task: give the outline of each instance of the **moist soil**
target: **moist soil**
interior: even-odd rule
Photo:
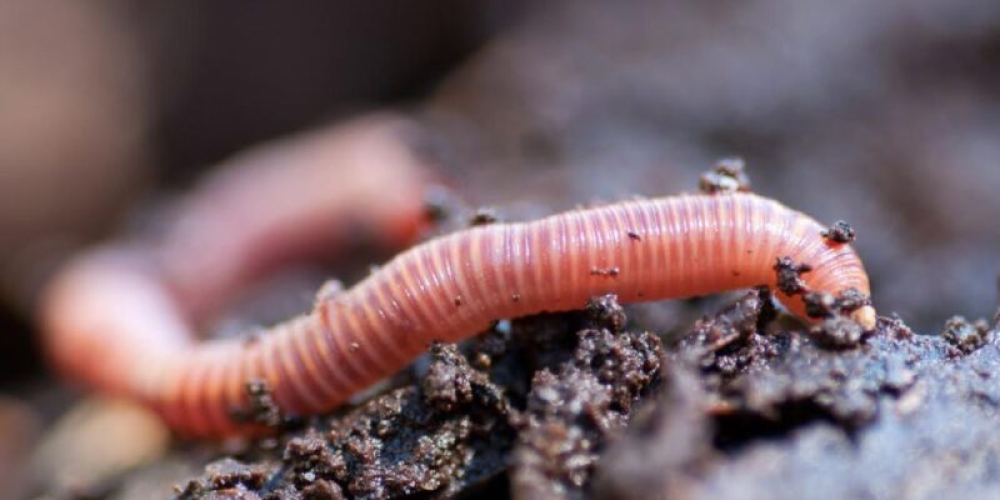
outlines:
[[[940,336],[917,335],[899,318],[880,318],[876,331],[855,337],[853,325],[834,319],[812,329],[778,313],[768,290],[760,289],[721,302],[717,313],[703,318],[681,335],[650,331],[628,319],[643,316],[619,305],[613,296],[595,298],[584,311],[506,321],[464,344],[435,344],[397,386],[337,414],[299,423],[299,427],[210,462],[202,475],[178,486],[177,500],[232,498],[265,499],[516,498],[520,499],[657,498],[684,499],[994,498],[1000,483],[1000,439],[995,431],[1000,385],[993,380],[1000,366],[1000,331],[996,319],[974,323],[955,317]],[[854,338],[854,342],[831,342],[828,338]]]

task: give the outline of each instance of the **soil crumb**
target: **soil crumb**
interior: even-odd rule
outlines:
[[[244,391],[248,399],[248,407],[231,411],[235,420],[264,426],[273,429],[292,426],[300,421],[293,416],[284,414],[273,398],[271,389],[266,381],[261,379],[250,379],[244,385]]]
[[[946,321],[944,328],[941,335],[945,340],[958,349],[964,354],[969,354],[981,347],[986,343],[989,330],[989,326],[985,320],[980,320],[973,323],[961,316],[955,316]]]
[[[797,264],[789,257],[779,257],[774,265],[774,269],[777,274],[777,287],[783,293],[790,296],[803,294],[809,291],[801,275],[811,271],[812,267],[807,264]]]

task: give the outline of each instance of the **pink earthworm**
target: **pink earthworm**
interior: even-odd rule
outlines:
[[[747,192],[710,195],[688,195],[632,201],[564,213],[536,221],[474,227],[428,241],[404,252],[348,290],[319,294],[312,312],[276,326],[253,342],[236,339],[195,342],[189,307],[181,307],[163,274],[149,272],[150,265],[129,251],[101,251],[72,266],[54,286],[46,316],[52,352],[63,367],[88,383],[138,398],[160,412],[171,426],[184,435],[210,437],[249,431],[232,418],[232,411],[247,406],[246,381],[265,380],[279,408],[292,414],[309,415],[332,410],[363,388],[405,367],[435,340],[456,341],[487,329],[493,320],[581,308],[590,297],[614,293],[625,303],[692,296],[761,285],[776,285],[775,260],[786,257],[812,268],[801,277],[810,291],[841,295],[852,290],[868,295],[870,282],[853,247],[823,237],[823,228],[811,218],[771,200]],[[867,330],[875,327],[875,310],[867,304],[850,315]],[[778,298],[794,313],[806,315],[802,296],[779,293]],[[354,193],[370,204],[385,199],[384,185],[373,193]],[[238,241],[244,245],[258,240],[248,237]],[[193,271],[167,270],[169,276]],[[330,185],[329,196],[342,195]],[[240,248],[217,243],[236,253]]]
[[[161,371],[189,372],[184,377],[202,377],[208,365],[184,366],[184,362],[216,350],[215,342],[197,350],[197,328],[240,293],[248,282],[289,262],[325,257],[352,238],[398,247],[411,243],[428,223],[424,193],[434,180],[431,167],[411,152],[409,141],[420,137],[410,121],[387,114],[376,114],[243,152],[219,167],[190,194],[181,198],[163,235],[133,238],[100,246],[72,259],[52,278],[40,302],[38,317],[48,358],[70,380],[108,392],[138,399],[159,410],[170,422],[193,420],[186,415],[189,394],[179,386],[159,387]],[[182,423],[176,426],[181,431],[192,426]]]

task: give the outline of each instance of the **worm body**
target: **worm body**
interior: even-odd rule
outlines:
[[[189,321],[159,277],[131,252],[102,251],[70,269],[54,293],[49,328],[53,343],[66,341],[70,348],[54,348],[55,356],[86,381],[140,398],[159,411],[177,431],[194,436],[216,436],[241,430],[230,417],[232,410],[246,406],[245,381],[265,379],[281,409],[298,414],[313,414],[333,409],[359,390],[407,365],[434,340],[454,341],[484,330],[494,319],[581,308],[591,296],[615,293],[624,303],[702,295],[718,291],[775,284],[774,260],[784,256],[813,267],[803,278],[810,289],[836,295],[852,288],[868,294],[868,277],[852,247],[823,239],[821,226],[812,219],[756,194],[687,195],[622,203],[557,215],[537,221],[470,228],[411,248],[348,290],[319,296],[312,312],[277,326],[256,340],[193,341]],[[868,306],[854,312],[854,318],[867,328],[874,327],[874,310]],[[788,308],[801,315],[805,309],[800,298],[778,295]],[[122,300],[123,289],[129,290],[129,300]]]

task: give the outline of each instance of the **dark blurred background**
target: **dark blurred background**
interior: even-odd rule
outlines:
[[[140,3],[111,1],[79,2],[71,0],[0,0],[0,286],[3,309],[2,353],[18,354],[0,363],[0,387],[10,387],[36,367],[37,355],[30,350],[30,317],[35,296],[54,264],[77,247],[113,232],[145,207],[192,184],[200,172],[249,145],[380,106],[415,104],[431,92],[436,81],[517,14],[516,5],[499,2],[436,1],[420,5],[385,1],[307,2],[182,2]]]
[[[994,0],[845,0],[837,2],[786,0],[507,2],[495,0],[288,2],[189,1],[142,3],[107,0],[0,0],[0,392],[28,402],[26,412],[51,417],[44,403],[51,387],[32,339],[31,313],[35,296],[54,264],[86,243],[108,235],[171,194],[189,187],[204,169],[247,146],[370,109],[396,107],[418,118],[432,137],[447,176],[470,202],[496,205],[513,214],[538,214],[585,202],[693,190],[699,173],[723,156],[745,157],[757,190],[828,222],[845,218],[859,231],[858,246],[872,275],[875,301],[882,313],[895,312],[921,333],[936,333],[946,318],[959,313],[973,318],[991,315],[997,306],[1000,236],[1000,4]]]

